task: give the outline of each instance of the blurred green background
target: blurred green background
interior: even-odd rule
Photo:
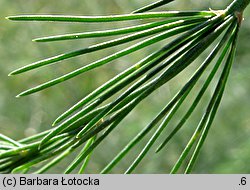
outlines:
[[[141,0],[137,1],[125,0],[76,0],[64,1],[56,0],[52,1],[48,0],[17,0],[13,1],[0,0],[0,62],[0,132],[15,139],[19,139],[42,131],[51,128],[51,124],[56,117],[76,102],[103,83],[150,53],[166,42],[159,43],[136,53],[122,58],[109,64],[64,83],[30,96],[16,99],[15,95],[24,90],[67,72],[73,69],[116,51],[125,46],[121,46],[71,59],[49,67],[45,67],[16,77],[7,77],[8,73],[14,69],[26,64],[60,53],[84,47],[101,41],[101,39],[91,39],[75,41],[67,41],[41,44],[32,42],[31,39],[43,36],[73,32],[90,31],[105,28],[106,26],[119,27],[106,24],[87,24],[79,23],[69,24],[59,23],[13,22],[5,20],[5,16],[28,13],[43,14],[100,15],[128,13],[135,9],[154,1],[152,0]],[[236,59],[227,86],[225,94],[212,128],[195,167],[194,173],[250,173],[250,100],[250,70],[249,63],[250,55],[249,51],[250,47],[250,7],[245,12],[245,17],[240,34]],[[107,139],[96,150],[86,173],[97,173],[109,162],[128,141],[156,115],[174,94],[184,83],[207,54],[203,54],[198,61],[179,77],[155,92],[135,109]],[[188,141],[204,110],[206,104],[213,92],[211,88],[205,96],[204,100],[191,118],[186,124],[184,129],[173,139],[167,148],[156,155],[152,149],[134,173],[168,173]],[[162,10],[179,10],[222,9],[231,1],[201,0],[175,0],[177,1],[162,8]],[[145,144],[146,140],[140,144],[111,172],[115,173],[123,173]],[[185,110],[185,106],[173,120],[168,130],[164,130],[161,140],[179,120]],[[60,173],[67,163],[72,162],[73,155],[49,172],[54,173]],[[161,142],[157,141],[156,145]]]

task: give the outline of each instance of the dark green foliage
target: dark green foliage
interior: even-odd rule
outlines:
[[[173,130],[159,146],[155,152],[162,150],[165,146],[185,124],[199,103],[218,70],[222,68],[219,79],[212,96],[194,133],[172,170],[171,173],[176,173],[189,154],[190,157],[184,173],[191,172],[201,148],[206,138],[215,116],[223,94],[233,61],[241,19],[241,15],[235,13],[235,11],[241,10],[235,2],[225,11],[193,11],[187,12],[177,11],[155,12],[145,12],[171,2],[172,0],[161,0],[137,10],[130,14],[107,16],[73,16],[51,15],[32,15],[10,16],[9,20],[30,21],[90,22],[113,22],[143,19],[148,23],[135,26],[97,31],[38,38],[33,41],[44,42],[63,40],[76,40],[82,38],[89,38],[104,37],[116,35],[125,35],[119,38],[62,54],[33,63],[11,72],[10,75],[14,75],[56,63],[58,64],[63,60],[130,42],[144,38],[133,45],[57,78],[22,92],[17,96],[23,96],[37,92],[65,81],[124,56],[175,35],[176,38],[160,49],[143,59],[104,84],[74,105],[55,120],[53,128],[40,134],[21,140],[17,142],[3,135],[0,136],[0,171],[4,173],[14,172],[26,173],[34,165],[46,162],[41,168],[33,173],[41,173],[45,172],[73,152],[80,146],[85,145],[70,165],[66,168],[65,173],[71,173],[81,164],[79,173],[83,173],[93,151],[119,124],[139,103],[169,81],[178,75],[190,65],[207,49],[214,43],[217,43],[209,55],[183,87],[166,105],[152,121],[139,133],[128,144],[100,173],[110,172],[114,166],[154,128],[155,131],[143,149],[125,173],[131,173],[142,160],[162,133],[171,119],[182,105],[201,77],[216,57],[218,59],[190,107]]]

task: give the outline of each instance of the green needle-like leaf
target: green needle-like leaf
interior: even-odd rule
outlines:
[[[129,98],[135,96],[138,103],[141,101],[150,94],[156,89],[158,88],[174,77],[190,64],[202,51],[207,48],[209,44],[213,42],[223,30],[230,22],[233,19],[230,19],[227,21],[220,27],[215,31],[202,40],[201,41],[198,45],[193,48],[182,57],[173,65],[162,74],[151,82],[146,85],[142,86],[144,87],[138,90],[142,91],[144,89],[146,90],[142,93],[138,93],[138,91],[131,94]],[[108,112],[107,110],[112,108],[116,103],[116,100],[114,104],[113,102],[109,107],[111,108],[106,108],[105,113],[104,111],[101,113],[96,117],[85,127],[79,132],[77,136],[80,138],[82,134],[96,123]],[[137,95],[135,94],[141,94],[137,97],[136,98]],[[122,97],[126,97],[123,94]]]
[[[136,71],[140,70],[140,68],[144,67],[145,64],[148,64],[148,67],[151,67],[152,64],[148,63],[149,62],[154,59],[161,54],[162,50],[162,49],[152,54],[139,62],[126,70],[110,80],[95,90],[87,96],[72,107],[56,119],[53,124],[54,125],[60,122],[71,114],[78,109],[86,104],[94,98],[103,93],[108,89],[113,86],[118,84],[119,82],[120,81],[131,74],[132,74]]]
[[[33,158],[28,158],[32,160],[33,161],[28,161],[24,164],[20,166],[15,168],[14,171],[15,172],[21,171],[25,169],[25,168],[29,168],[34,165],[44,161],[57,155],[64,151],[68,153],[67,154],[71,153],[73,151],[71,147],[75,142],[75,140],[66,140],[64,144],[57,149],[53,151],[45,152],[42,154],[40,154]],[[51,164],[55,164],[56,163],[61,160],[59,160],[55,159]],[[45,166],[48,167],[50,166]]]
[[[114,123],[110,125],[106,131],[105,131],[103,135],[102,135],[93,142],[90,147],[83,152],[78,156],[78,159],[74,160],[70,166],[65,170],[66,175],[67,174],[73,171],[80,163],[80,161],[87,157],[94,149],[96,147],[110,134],[112,130],[114,130],[117,126],[122,120],[128,114],[131,109],[131,107],[135,107],[134,106],[133,102],[132,104],[128,105],[122,109],[125,111],[115,115],[117,115],[118,116],[113,118],[117,118],[114,122]],[[82,137],[84,140],[79,141],[77,145],[76,143],[76,147],[83,143],[81,142],[84,141],[85,141],[84,136]],[[104,129],[100,129],[101,127],[100,125],[99,128],[100,131]],[[93,137],[95,135],[94,133]]]
[[[221,88],[217,96],[217,99],[215,103],[214,104],[213,108],[209,117],[209,119],[197,144],[193,154],[190,160],[186,169],[185,173],[189,173],[191,172],[195,162],[201,149],[202,145],[203,145],[208,134],[210,128],[214,119],[220,103],[223,95],[228,78],[233,62],[235,54],[236,48],[237,39],[238,35],[239,28],[239,24],[238,23],[235,33],[232,35],[234,38],[230,53],[228,57],[225,69],[223,71],[223,80],[221,80]]]
[[[22,73],[37,68],[54,63],[67,59],[81,55],[82,55],[100,50],[108,48],[125,43],[149,36],[166,30],[172,29],[176,27],[186,25],[184,24],[189,24],[193,23],[193,21],[187,20],[188,21],[182,20],[168,24],[164,25],[163,25],[150,29],[133,34],[116,39],[101,43],[82,49],[81,49],[67,53],[62,54],[49,58],[30,64],[22,67],[10,73],[9,75],[14,75]],[[89,69],[91,69],[92,64]]]
[[[174,1],[175,0],[161,0],[157,1],[153,3],[143,7],[132,12],[133,13],[140,13],[148,11],[159,7],[167,4]]]
[[[0,153],[2,149],[3,150],[8,150],[16,147],[10,145],[6,145],[0,144]]]
[[[2,171],[6,171],[2,173],[11,173],[11,168],[10,167],[14,164],[12,163],[16,163],[12,160],[14,159],[4,159],[0,166],[1,173]]]
[[[136,102],[136,101],[135,100],[135,102]],[[134,167],[134,166],[133,165],[133,167]]]
[[[37,142],[36,142],[21,146],[22,147],[17,147],[11,150],[6,151],[0,154],[0,159],[1,159],[13,156],[18,156],[18,155],[22,157],[28,155],[30,152],[38,150],[38,147],[40,143],[39,141]],[[68,134],[63,134],[54,137],[47,142],[46,141],[46,146],[48,146],[61,139],[66,136],[67,138]]]
[[[46,42],[62,40],[68,40],[85,38],[104,37],[109,36],[118,35],[136,32],[152,28],[165,24],[173,22],[180,20],[181,19],[170,19],[172,20],[167,20],[149,23],[144,24],[140,25],[122,28],[119,29],[115,29],[100,31],[87,32],[70,34],[65,34],[61,35],[37,38],[32,41],[41,42]],[[186,18],[182,18],[183,20],[186,19],[191,19],[188,17]]]
[[[84,115],[90,111],[97,105],[101,103],[105,100],[106,100],[105,96],[102,96],[102,99],[99,99],[99,102],[97,101],[94,102],[89,105],[84,109],[74,115],[68,119],[60,125],[57,127],[46,136],[42,141],[41,145],[45,142],[46,142],[51,138],[63,130],[65,130],[68,125],[73,122],[77,120],[77,119],[83,115]],[[96,119],[87,125],[79,134],[80,135],[82,134],[91,127],[95,125],[97,120],[99,121],[100,116],[101,112],[100,114],[98,114],[99,119]],[[123,99],[123,97],[125,97],[133,91],[131,89],[127,91],[126,92],[123,96],[119,98],[119,101],[117,99],[117,103],[118,102]],[[109,109],[110,109],[114,106],[113,105],[116,105],[116,102],[115,102],[107,108],[104,110]],[[106,96],[107,98],[110,97],[110,94],[107,94]],[[174,57],[178,57],[180,55],[178,54]],[[149,75],[148,77],[149,79],[152,75]],[[140,94],[140,92],[137,92],[137,94]],[[102,113],[102,114],[106,112],[102,111]],[[153,73],[153,76],[155,74],[157,73]],[[148,80],[147,78],[144,80]],[[128,102],[131,100],[127,101]],[[168,65],[167,63],[166,65]],[[173,59],[174,61],[174,58]],[[135,89],[135,86],[134,87]]]
[[[15,146],[20,147],[22,146],[22,144],[6,136],[2,134],[0,134],[0,141],[3,140],[1,141],[5,141]]]
[[[26,143],[26,144],[34,141],[44,137],[46,135],[51,131],[49,130],[45,130],[47,131],[44,131],[35,135],[25,138],[20,140],[19,143]]]
[[[106,113],[110,113],[108,112],[113,110],[110,110],[115,106],[122,100],[126,97],[142,84],[156,74],[158,72],[153,71],[141,80],[139,81],[131,87],[118,98],[117,99],[117,100],[113,102],[106,108],[100,113],[96,116],[94,120],[87,124],[88,125],[84,127],[84,129],[78,134],[82,134],[92,126],[96,124],[100,119],[104,117]],[[194,44],[199,40],[197,40],[192,43],[186,48],[173,57],[167,64],[163,65],[162,65],[158,68],[163,69],[164,67],[162,66],[166,66],[171,62],[171,60],[175,60],[174,59],[179,57],[179,54],[182,54],[183,51],[185,51],[191,47],[192,47],[192,44]],[[130,102],[133,98],[131,97],[135,96],[134,97],[138,96],[136,94],[140,94],[142,90],[142,89],[139,91],[136,92],[138,93],[131,95],[129,100],[126,100],[126,102]],[[109,92],[106,97],[110,97]],[[115,110],[117,110],[120,108],[116,107]],[[126,103],[123,103],[121,104],[126,105]],[[103,95],[102,98],[106,96],[104,95]],[[104,100],[106,99],[105,97]],[[138,78],[137,76],[136,78]],[[122,107],[121,105],[120,107]],[[159,72],[159,69],[158,70]]]
[[[22,96],[28,95],[44,89],[52,86],[70,79],[78,75],[95,68],[101,66],[121,57],[139,50],[145,47],[165,39],[174,35],[176,35],[189,29],[195,26],[193,25],[189,25],[185,27],[185,26],[171,30],[147,39],[132,46],[113,54],[109,56],[92,63],[88,65],[75,70],[67,74],[40,85],[36,87],[32,88],[17,95],[17,97]]]
[[[86,158],[84,160],[84,162],[83,162],[81,167],[78,173],[81,174],[83,174],[84,173],[87,166],[89,162],[92,152],[90,152]],[[86,144],[82,152],[84,152],[93,144],[96,139],[96,136],[95,136],[91,138]]]
[[[55,158],[47,164],[38,170],[39,171],[33,172],[36,174],[41,174],[45,172],[51,168],[52,167],[56,165],[57,164],[67,156],[71,153],[71,149],[70,148],[68,149]],[[22,169],[23,165],[22,167],[19,168],[21,169]],[[17,171],[18,169],[18,168],[16,169]]]
[[[100,113],[93,119],[81,130],[77,136],[79,136],[79,137],[83,134],[93,126],[102,118],[110,112],[115,109],[119,109],[116,107],[123,107],[123,105],[125,105],[129,102],[130,102],[144,91],[145,91],[150,84],[145,85],[141,88],[135,92],[132,92],[141,86],[144,83],[156,74],[162,69],[168,65],[191,47],[197,42],[195,41],[192,43],[183,50],[170,59],[167,63],[161,65],[148,74],[143,78],[137,82],[133,85],[120,96],[114,101],[105,109]],[[117,103],[122,102],[119,104]]]
[[[24,154],[26,153],[28,149],[36,148],[39,144],[39,142],[34,142],[36,143],[30,143],[32,144],[25,145],[21,147],[17,147],[17,148],[6,151],[0,154],[0,159],[5,158],[12,156],[19,155],[20,153]]]
[[[201,100],[222,64],[225,62],[213,94],[200,120],[186,146],[170,173],[177,173],[185,160],[190,156],[184,172],[189,174],[192,170],[208,134],[222,98],[234,59],[239,28],[241,24],[243,12],[250,0],[235,0],[223,11],[174,11],[146,12],[175,1],[173,0],[157,0],[129,14],[102,16],[38,15],[22,15],[6,17],[8,19],[18,21],[31,21],[74,22],[85,23],[138,21],[133,25],[95,31],[56,35],[37,38],[32,41],[45,42],[89,38],[96,38],[123,35],[81,49],[70,51],[29,64],[13,71],[8,75],[14,75],[59,62],[64,60],[128,43],[138,40],[137,42],[107,56],[98,59],[91,63],[87,63],[70,72],[22,92],[16,97],[28,95],[53,86],[127,55],[173,36],[178,35],[175,39],[119,74],[83,98],[55,120],[51,129],[44,132],[16,141],[0,133],[0,173],[44,173],[65,159],[80,147],[84,147],[66,169],[64,173],[71,173],[79,166],[78,174],[84,173],[93,152],[123,120],[140,103],[159,88],[174,78],[193,63],[211,44],[217,41],[215,46],[202,63],[186,83],[152,120],[149,124],[130,141],[100,173],[109,173],[149,132],[154,131],[139,154],[124,173],[132,173],[151,149],[188,96],[214,59],[218,58],[194,100],[187,111],[180,119],[177,125],[155,151],[160,151],[176,134],[181,129],[192,114]],[[33,169],[38,163],[40,168]],[[141,20],[141,24],[136,23]]]
[[[226,34],[224,38],[221,43],[219,43],[217,47],[215,49],[203,64],[199,69],[189,81],[182,89],[176,97],[178,97],[179,94],[182,99],[176,105],[162,123],[161,125],[148,142],[140,154],[126,172],[127,173],[131,173],[135,168],[141,161],[146,154],[150,149],[159,136],[167,125],[179,107],[185,99],[188,94],[194,86],[208,65],[216,55],[218,52],[220,48],[228,38],[230,34]],[[186,93],[182,95],[181,91],[185,92]],[[232,26],[231,29],[229,31],[233,29]]]
[[[200,101],[202,97],[212,80],[222,62],[230,46],[232,41],[232,36],[230,39],[223,50],[214,67],[210,74],[207,78],[203,86],[195,99],[187,112],[178,124],[174,129],[164,141],[157,149],[156,152],[159,152],[172,138],[181,128],[190,116]],[[210,64],[212,60],[216,55],[220,49],[222,45],[226,42],[231,34],[233,27],[230,27],[227,31],[223,38],[219,43],[214,49],[201,67],[203,70],[204,71],[208,65],[209,64]]]
[[[215,13],[211,11],[167,11],[163,12],[153,12],[147,13],[127,14],[122,15],[102,16],[75,16],[55,15],[22,15],[5,17],[10,20],[23,21],[50,21],[71,22],[109,22],[118,21],[137,20],[141,19],[162,18],[174,17],[201,16],[215,16]]]
[[[175,112],[179,107],[185,98],[186,96],[190,91],[195,83],[194,82],[198,79],[194,79],[196,78],[194,77],[189,80],[189,81],[182,89],[167,105],[154,119],[154,120],[150,122],[150,124],[146,127],[132,140],[129,143],[110,163],[110,164],[107,165],[102,172],[103,173],[105,173],[112,169],[115,165],[117,163],[127,154],[129,150],[135,146],[154,126],[169,112],[172,107],[174,107],[170,115],[173,115]],[[175,103],[182,97],[183,97],[183,100],[180,100],[179,103]]]
[[[68,167],[68,170],[72,171],[73,169],[83,161],[84,161],[84,162],[79,172],[79,173],[84,171],[84,170],[87,165],[87,161],[88,163],[87,159],[89,159],[84,157],[84,159],[81,155],[85,153],[94,142],[96,140],[96,136],[94,136],[88,140],[82,150],[75,159]],[[87,157],[90,156],[91,152],[87,155]],[[78,147],[80,144],[82,143],[78,143]],[[66,169],[65,173],[68,173]]]
[[[227,76],[228,71],[230,66],[230,62],[228,60],[224,68],[219,81],[217,85],[213,95],[207,107],[206,111],[203,116],[197,128],[181,155],[175,165],[171,171],[171,173],[176,173],[180,167],[182,163],[190,151],[199,136],[206,125],[207,123],[211,123],[209,121],[211,112],[216,104],[216,100],[218,99],[219,95],[223,90]]]
[[[178,103],[175,104],[173,108],[170,112],[166,117],[162,123],[158,128],[156,131],[147,143],[146,145],[135,160],[134,161],[129,167],[126,171],[125,174],[129,174],[134,170],[144,157],[150,149],[159,136],[162,132],[166,125],[170,120],[176,112],[183,102],[191,90],[191,88],[190,87],[182,96]]]
[[[167,45],[157,52],[153,54],[152,53],[152,58],[153,58],[165,52],[166,53],[164,57],[163,58],[168,56],[171,51],[172,54],[172,50],[178,49],[178,46],[180,49],[182,44],[182,46],[186,46],[184,45],[190,41],[187,40],[191,40],[193,36],[198,36],[206,32],[209,28],[202,30],[200,30],[209,25],[219,21],[222,18],[218,16],[200,25],[199,25],[186,33],[176,39]],[[88,96],[84,98],[84,99],[80,101],[67,111],[60,116],[59,117],[55,122],[55,123],[60,121],[68,116],[82,106],[90,101],[93,97],[95,93],[98,93],[102,90],[103,86],[100,87],[100,88],[93,92],[93,96],[92,97],[92,93]],[[160,71],[166,66],[162,66],[162,68],[157,69],[159,70],[153,71],[156,73]],[[148,60],[147,58],[145,61],[152,59],[150,55]],[[132,81],[130,77],[128,80],[128,81]],[[116,91],[120,90],[118,89],[120,88],[116,89],[114,90]],[[109,93],[109,97],[111,94],[112,93]],[[108,81],[107,85],[110,83]],[[168,64],[169,63],[165,64],[167,66]],[[181,52],[179,55],[181,56]],[[162,60],[161,58],[158,59]],[[176,56],[177,58],[179,57],[177,56]],[[136,79],[138,77],[137,75]],[[103,85],[106,86],[106,84]],[[109,87],[105,88],[107,89]],[[183,53],[185,52],[184,50]],[[111,82],[113,81],[112,79]]]

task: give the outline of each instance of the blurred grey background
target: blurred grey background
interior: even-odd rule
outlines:
[[[19,67],[44,58],[90,45],[99,42],[101,39],[84,39],[76,41],[67,41],[48,43],[35,43],[30,40],[42,36],[94,30],[110,27],[120,27],[108,24],[64,23],[29,22],[13,22],[6,20],[5,16],[20,14],[58,14],[81,15],[102,15],[128,13],[135,9],[154,1],[152,0],[141,0],[137,1],[125,0],[76,0],[64,1],[56,0],[52,1],[48,0],[17,0],[13,1],[0,0],[0,109],[0,132],[15,139],[19,139],[50,128],[54,119],[73,104],[103,83],[161,46],[168,41],[157,44],[138,52],[122,58],[109,64],[64,83],[38,93],[22,98],[14,98],[17,94],[24,90],[91,62],[97,58],[114,52],[125,46],[121,46],[67,60],[59,64],[43,68],[14,77],[7,76],[10,71]],[[250,57],[249,49],[250,29],[250,6],[245,12],[245,19],[241,29],[236,58],[219,111],[197,162],[194,173],[250,173],[249,161],[250,153],[250,71],[249,61]],[[110,161],[127,142],[155,116],[195,70],[196,66],[202,62],[207,54],[205,53],[186,71],[179,77],[155,92],[134,110],[96,151],[86,173],[97,173]],[[170,142],[169,146],[156,155],[152,149],[134,173],[168,173],[188,141],[204,110],[206,104],[213,91],[209,90],[203,101],[191,118],[186,124],[184,129]],[[166,6],[160,10],[182,10],[223,9],[231,1],[201,0],[175,0],[177,1]],[[138,145],[112,172],[117,173],[123,173],[145,144],[146,140]],[[49,172],[54,173],[60,173],[67,163],[71,162],[73,155]],[[184,112],[185,106],[176,116],[169,128],[174,127]],[[162,138],[171,130],[167,129],[163,132]],[[162,141],[157,141],[157,145]]]

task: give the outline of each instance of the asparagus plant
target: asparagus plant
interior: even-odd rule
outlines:
[[[145,21],[140,25],[104,30],[51,36],[33,39],[37,42],[47,42],[65,40],[75,40],[85,38],[94,38],[120,35],[124,36],[87,47],[58,55],[32,63],[17,69],[9,74],[11,76],[54,64],[59,64],[63,60],[97,51],[141,39],[133,45],[81,67],[66,74],[20,93],[17,97],[25,96],[48,88],[118,59],[124,56],[171,37],[176,36],[172,41],[133,65],[102,85],[68,109],[55,120],[51,129],[27,138],[17,141],[0,134],[0,172],[5,173],[27,173],[35,165],[41,163],[39,169],[31,172],[43,174],[81,146],[83,148],[65,170],[64,173],[72,173],[80,165],[79,173],[83,173],[94,150],[119,124],[137,105],[159,88],[177,76],[190,65],[210,46],[214,46],[211,52],[186,83],[147,126],[132,139],[100,173],[112,172],[113,168],[151,131],[155,131],[137,157],[124,172],[131,174],[155,143],[195,86],[208,67],[214,63],[210,72],[189,108],[172,131],[167,136],[155,151],[159,153],[166,145],[182,128],[194,111],[217,73],[221,73],[212,96],[197,127],[182,153],[170,172],[177,173],[185,160],[189,161],[183,173],[191,173],[196,160],[210,129],[222,98],[234,59],[238,34],[243,17],[243,12],[250,0],[235,0],[224,10],[192,11],[162,11],[152,12],[151,10],[167,4],[175,0],[160,0],[127,14],[104,16],[76,16],[54,15],[20,15],[6,17],[10,20],[19,21],[82,22],[120,22],[134,20],[140,20]]]

